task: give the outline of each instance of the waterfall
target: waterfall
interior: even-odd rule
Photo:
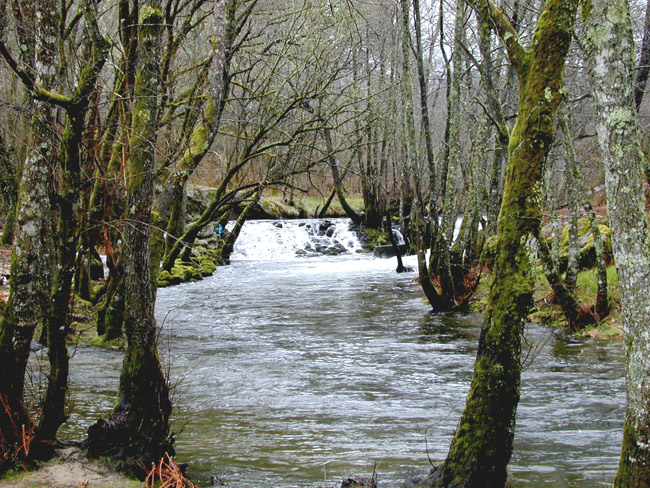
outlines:
[[[356,234],[351,228],[351,219],[303,219],[301,220],[252,220],[245,223],[235,245],[231,260],[279,260],[328,255],[335,255],[355,252],[362,247]]]

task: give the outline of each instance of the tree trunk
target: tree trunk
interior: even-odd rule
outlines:
[[[465,22],[467,15],[467,8],[464,0],[456,1],[454,33],[454,47],[451,59],[447,61],[447,118],[445,126],[445,141],[444,145],[440,191],[440,200],[442,204],[442,210],[437,234],[434,238],[435,245],[432,251],[431,272],[439,277],[443,299],[447,309],[455,306],[455,291],[456,285],[452,272],[452,262],[451,249],[457,217],[456,198],[456,189],[458,170],[462,150],[460,137],[462,109],[462,81],[463,65],[462,47],[465,42]]]
[[[495,78],[495,71],[492,57],[491,36],[491,24],[481,17],[480,21],[480,35],[479,46],[482,60],[481,69],[481,78],[484,84],[487,98],[488,114],[494,126],[497,140],[489,171],[487,194],[487,229],[486,233],[488,237],[496,234],[498,216],[502,195],[502,180],[503,166],[508,153],[509,137],[509,132],[503,107],[499,99]]]
[[[562,310],[570,331],[574,332],[583,328],[594,321],[595,317],[582,309],[574,292],[574,288],[567,284],[566,281],[561,279],[559,270],[557,268],[557,263],[553,258],[545,237],[541,235],[537,238],[538,246],[538,255],[545,269],[545,276],[553,292],[555,300]]]
[[[583,206],[588,216],[590,223],[591,232],[593,236],[596,262],[597,268],[597,292],[595,310],[594,308],[598,320],[602,320],[609,315],[610,309],[608,294],[608,285],[606,259],[603,247],[603,238],[600,232],[598,218],[585,194],[583,197]]]
[[[228,263],[230,259],[230,256],[233,252],[235,243],[247,218],[247,216],[255,205],[258,203],[263,191],[263,187],[260,185],[259,189],[254,194],[251,198],[251,200],[244,208],[238,217],[222,248],[222,252],[221,257]]]
[[[398,264],[396,270],[397,273],[402,273],[406,271],[406,269],[403,264],[402,255],[401,251],[393,233],[392,225],[391,221],[390,214],[386,214],[385,220],[386,230],[390,242],[397,259]]]
[[[576,200],[580,200],[589,220],[594,245],[597,273],[597,290],[595,306],[593,310],[597,321],[603,320],[608,315],[610,310],[608,296],[608,287],[606,261],[604,250],[603,238],[600,232],[599,223],[596,214],[591,205],[584,189],[581,174],[576,157],[573,142],[573,136],[569,124],[560,119],[560,128],[564,135],[564,141],[567,165],[567,170],[571,173],[570,177],[573,183],[573,188],[577,195],[573,196]]]
[[[650,0],[648,0],[646,6],[644,29],[638,68],[636,71],[635,84],[635,106],[637,111],[638,111],[643,100],[648,77],[650,73]]]
[[[485,321],[481,331],[474,373],[463,414],[445,462],[432,472],[426,483],[431,486],[499,488],[505,486],[507,477],[506,467],[512,452],[521,373],[521,342],[524,326],[531,304],[534,287],[531,277],[531,266],[527,241],[540,233],[543,166],[554,135],[557,109],[560,102],[565,60],[569,49],[577,2],[566,0],[547,0],[536,29],[531,51],[525,51],[519,42],[517,33],[502,12],[486,0],[468,1],[484,19],[491,21],[506,46],[511,62],[517,71],[520,84],[519,115],[511,136],[504,194],[498,225],[498,249],[492,273]]]
[[[359,225],[363,223],[363,215],[352,209],[346,200],[342,183],[342,179],[339,172],[337,162],[334,153],[333,143],[330,129],[326,128],[324,130],[324,135],[329,164],[332,172],[336,193],[340,203],[347,216],[350,218],[355,225]]]
[[[642,488],[650,486],[650,388],[647,378],[650,374],[650,335],[646,332],[650,318],[650,232],[644,202],[642,157],[638,121],[636,115],[632,75],[635,66],[633,33],[628,1],[624,0],[592,0],[583,10],[586,43],[587,67],[591,80],[591,91],[596,109],[598,139],[605,160],[607,204],[613,247],[621,294],[621,304],[626,341],[626,369],[627,405],[620,462],[614,486]]]
[[[160,83],[160,41],[162,30],[162,18],[159,2],[151,1],[141,5],[139,24],[138,63],[134,92],[136,98],[133,115],[131,150],[129,156],[126,178],[127,184],[129,219],[124,232],[125,266],[124,284],[125,310],[124,328],[127,339],[127,347],[120,377],[117,405],[108,421],[101,419],[89,428],[89,452],[90,456],[107,455],[143,463],[147,467],[172,449],[172,441],[169,436],[169,419],[171,412],[169,388],[162,369],[157,348],[157,333],[154,315],[153,284],[151,279],[149,229],[153,191],[154,150],[158,116],[158,99]]]
[[[106,59],[110,45],[99,33],[94,6],[82,1],[87,30],[91,33],[89,40],[90,59],[81,73],[70,104],[66,109],[66,123],[59,156],[61,168],[61,186],[57,200],[59,216],[57,230],[57,261],[47,318],[44,325],[48,328],[47,341],[50,366],[47,389],[41,409],[41,416],[35,435],[43,456],[47,458],[53,456],[57,430],[66,421],[65,404],[68,382],[69,360],[67,345],[67,338],[70,328],[70,308],[72,301],[72,282],[77,262],[80,226],[82,219],[81,201],[82,187],[82,165],[81,147],[90,97]]]
[[[51,212],[51,198],[53,191],[55,153],[50,129],[55,123],[55,107],[46,101],[35,100],[33,106],[31,149],[25,162],[18,195],[15,236],[11,266],[10,294],[0,321],[0,473],[11,466],[11,453],[17,451],[19,457],[26,457],[29,453],[15,449],[22,444],[22,434],[32,435],[33,426],[24,403],[24,381],[31,341],[36,327],[45,322],[48,310],[51,279],[51,268],[50,257],[53,250]],[[53,87],[57,63],[56,53],[57,1],[50,0],[37,3],[35,17],[48,20],[39,23],[36,32],[37,39],[36,60],[37,69],[33,83],[40,86]],[[5,32],[1,32],[3,44]]]
[[[19,183],[18,178],[18,173],[9,157],[4,136],[0,135],[0,194],[4,202],[4,207],[5,213],[3,221],[3,228],[0,240],[0,244],[10,246],[13,241]]]

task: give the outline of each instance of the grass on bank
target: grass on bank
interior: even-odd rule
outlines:
[[[620,295],[616,270],[614,265],[607,266],[608,297],[610,308],[610,314],[598,323],[587,327],[576,334],[597,339],[603,339],[617,337],[623,335],[620,312]],[[552,291],[544,275],[543,269],[540,265],[537,270],[535,301],[535,310],[531,315],[532,321],[545,323],[558,328],[563,328],[567,325],[563,314],[559,306],[551,303]],[[582,270],[578,273],[576,287],[576,294],[580,304],[587,307],[595,306],[597,289],[597,270],[592,268]]]
[[[608,297],[610,305],[610,314],[600,322],[576,333],[581,336],[597,339],[609,339],[623,336],[620,312],[620,295],[615,265],[607,267],[608,287]],[[542,266],[537,266],[534,299],[534,307],[529,316],[531,322],[544,324],[559,329],[567,328],[566,321],[560,307],[552,302],[553,294],[544,274]],[[577,278],[576,291],[580,304],[587,307],[593,306],[596,300],[597,284],[597,272],[595,268],[581,270]],[[489,274],[484,274],[470,306],[473,311],[483,313],[487,304],[489,289]]]
[[[324,206],[327,196],[322,197],[308,194],[302,194],[294,195],[293,200],[289,200],[288,195],[283,195],[278,192],[271,192],[263,196],[280,207],[287,207],[296,209],[296,215],[301,214],[310,217],[314,217]],[[332,201],[325,216],[332,217],[346,217],[345,212],[336,196]],[[359,212],[363,211],[364,205],[362,196],[346,196],[347,203],[355,210]]]

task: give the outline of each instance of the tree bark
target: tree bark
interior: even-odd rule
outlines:
[[[31,148],[26,159],[18,195],[15,236],[11,266],[10,293],[0,323],[0,454],[13,453],[22,442],[23,432],[31,434],[34,427],[24,404],[24,381],[31,341],[36,327],[44,323],[47,316],[51,281],[52,225],[51,219],[55,153],[50,128],[55,122],[55,108],[51,103],[36,99],[33,105],[32,132]],[[31,86],[50,87],[54,85],[57,62],[57,1],[39,1],[34,16],[40,20],[36,33],[36,64],[39,68],[30,80]],[[0,473],[11,466],[11,456],[6,459],[2,455],[0,465]],[[3,55],[9,64],[12,60],[4,43],[5,32],[1,31]],[[27,457],[28,452],[19,452],[19,457]]]
[[[650,72],[650,0],[647,1],[646,8],[643,37],[639,61],[635,79],[635,94],[635,107],[638,112],[643,99],[648,78]]]
[[[86,27],[90,33],[89,42],[90,59],[80,76],[66,112],[67,121],[63,136],[59,158],[61,169],[61,188],[57,197],[59,219],[57,227],[57,264],[54,276],[48,314],[44,325],[48,330],[47,334],[48,356],[50,363],[50,371],[46,393],[41,409],[41,416],[35,435],[43,456],[48,458],[53,456],[57,430],[66,419],[65,406],[68,382],[69,360],[67,346],[67,337],[70,330],[70,314],[72,283],[77,263],[77,252],[80,243],[79,234],[82,218],[81,200],[83,188],[81,148],[90,98],[107,57],[110,44],[99,33],[94,7],[86,0],[81,4],[86,22]]]
[[[387,213],[385,219],[386,231],[390,242],[397,259],[398,264],[396,268],[396,273],[402,273],[406,271],[406,269],[403,264],[402,255],[401,251],[393,233],[392,225],[391,221],[390,214]]]
[[[158,100],[160,85],[160,45],[162,29],[162,17],[159,2],[151,1],[141,5],[139,22],[138,65],[135,83],[135,103],[133,115],[131,148],[126,173],[129,218],[124,231],[125,267],[124,283],[125,313],[124,327],[127,340],[127,347],[120,377],[117,404],[109,421],[101,419],[89,428],[89,452],[90,456],[109,455],[142,463],[146,466],[157,461],[167,452],[172,452],[172,441],[169,436],[169,420],[171,409],[168,384],[163,373],[157,348],[157,332],[154,314],[154,286],[151,278],[150,255],[150,230],[156,131],[158,118]]]
[[[533,287],[527,241],[540,233],[543,167],[554,135],[557,109],[560,102],[565,60],[569,49],[577,2],[568,0],[547,0],[536,28],[531,50],[525,51],[514,28],[503,13],[487,0],[469,0],[470,5],[485,19],[491,22],[506,46],[510,60],[517,71],[520,85],[519,114],[511,135],[504,195],[499,218],[497,255],[494,264],[485,319],[481,332],[474,373],[463,414],[445,462],[432,472],[426,482],[430,486],[479,487],[488,488],[505,486],[507,478],[506,468],[512,452],[521,373],[521,340],[524,326],[532,301]]]
[[[3,229],[0,238],[0,244],[10,246],[13,242],[16,211],[16,206],[18,198],[18,190],[19,186],[18,173],[9,157],[4,136],[0,136],[0,194],[4,202],[4,206],[5,214],[3,220]]]
[[[328,159],[334,181],[335,188],[338,199],[342,207],[346,214],[352,221],[356,225],[361,225],[363,222],[363,215],[351,208],[345,197],[341,176],[338,168],[338,164],[334,155],[333,140],[332,142],[331,130],[328,128],[324,128],[324,136],[326,144],[326,148],[328,155]]]
[[[615,260],[621,293],[621,304],[626,342],[626,370],[627,402],[620,462],[614,487],[650,487],[650,386],[647,379],[650,374],[650,337],[647,332],[647,325],[650,321],[650,230],[645,210],[643,184],[643,164],[634,96],[634,85],[631,75],[635,68],[633,33],[628,1],[624,0],[591,0],[583,8],[588,73],[591,79],[591,91],[596,109],[598,139],[605,163],[607,204]]]

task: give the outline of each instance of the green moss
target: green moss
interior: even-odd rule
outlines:
[[[213,274],[221,260],[220,250],[207,249],[202,247],[197,247],[193,249],[199,254],[190,262],[185,262],[177,261],[171,271],[161,270],[158,281],[158,287],[165,287],[182,283],[198,281]]]
[[[140,8],[139,20],[141,24],[145,24],[160,23],[162,19],[162,15],[160,10],[150,5],[145,5]]]
[[[594,245],[594,237],[591,231],[591,225],[589,220],[581,217],[578,221],[578,244],[580,247],[578,261],[580,267],[582,268],[594,266],[596,257]],[[569,225],[567,224],[562,227],[559,245],[559,252],[562,268],[566,266],[569,253]],[[611,230],[604,222],[604,218],[601,217],[598,227],[600,233],[603,238],[603,251],[606,257],[612,255]],[[547,228],[545,234],[550,233]]]
[[[373,229],[367,228],[363,230],[366,237],[365,241],[366,245],[372,248],[376,246],[389,245],[390,243],[386,232],[380,229]]]
[[[582,331],[581,335],[591,337],[595,339],[605,340],[619,338],[623,337],[624,333],[621,327],[611,321],[608,320],[596,326],[589,327]]]
[[[496,257],[498,249],[498,239],[496,235],[490,237],[486,240],[482,250],[481,261],[483,263],[489,268],[494,261]]]
[[[528,317],[532,323],[541,323],[548,326],[560,329],[566,327],[566,320],[559,306],[550,302],[552,292],[545,277],[543,267],[539,265],[534,268],[535,282],[534,306]],[[611,265],[607,268],[608,292],[609,300],[612,307],[610,314],[604,321],[597,325],[589,327],[579,334],[596,339],[614,339],[622,336],[623,332],[620,326],[620,294],[618,286],[618,278],[615,266]],[[586,305],[591,305],[595,303],[597,288],[597,271],[594,267],[579,272],[576,287],[576,293],[580,302]],[[490,281],[487,277],[481,280],[470,304],[470,309],[475,312],[482,313],[486,312]]]
[[[593,300],[597,291],[597,271],[594,267],[580,272],[579,272],[576,285],[578,297],[583,300]],[[620,294],[618,286],[618,278],[615,266],[612,265],[607,268],[608,294],[610,299],[616,302],[620,301]]]
[[[103,336],[94,336],[89,340],[84,342],[84,344],[93,347],[123,351],[126,347],[126,345],[123,337],[118,338],[116,339],[108,340]]]

